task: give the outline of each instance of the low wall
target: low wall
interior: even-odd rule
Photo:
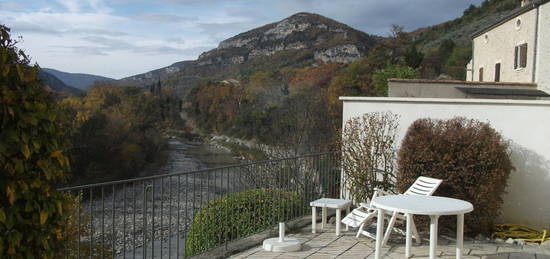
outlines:
[[[453,99],[431,98],[390,98],[348,97],[341,97],[343,104],[343,123],[351,118],[370,112],[377,112],[390,111],[400,116],[397,143],[401,142],[409,126],[416,120],[421,118],[448,119],[458,116],[475,119],[489,123],[510,143],[512,163],[516,169],[510,176],[504,197],[504,203],[501,210],[501,216],[498,221],[504,223],[517,223],[539,228],[550,229],[550,101],[489,100],[483,99]]]
[[[484,95],[477,94],[473,95],[460,90],[462,88],[492,89],[515,90],[529,90],[527,91],[537,90],[537,85],[532,83],[518,83],[496,82],[475,82],[469,81],[447,80],[410,79],[388,79],[388,97],[406,97],[429,98],[483,98],[498,99],[502,98],[511,99],[541,99],[533,96],[519,96],[509,95],[501,96],[492,94]]]

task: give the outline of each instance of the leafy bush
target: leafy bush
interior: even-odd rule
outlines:
[[[9,28],[0,24],[0,170],[2,174],[0,181],[0,239],[0,258],[52,258],[63,257],[63,227],[67,198],[56,190],[53,185],[64,180],[69,169],[69,160],[64,154],[67,148],[66,135],[59,117],[57,108],[50,92],[38,79],[38,66],[30,66],[28,57],[15,46],[16,42],[10,39]]]
[[[271,189],[254,189],[237,193],[233,193],[210,201],[204,206],[199,211],[195,216],[192,225],[190,226],[185,245],[185,252],[187,256],[190,256],[198,254],[220,245],[227,241],[244,237],[265,230],[279,222],[290,220],[294,214],[302,209],[299,197],[295,194],[287,192]]]
[[[375,187],[386,189],[393,189],[395,181],[394,169],[395,147],[395,139],[398,126],[398,116],[390,112],[382,113],[375,112],[364,114],[360,117],[355,117],[346,122],[342,135],[342,170],[344,174],[345,186],[348,186],[349,194],[357,203],[366,201],[372,197]]]
[[[513,169],[507,150],[508,146],[503,140],[502,136],[486,123],[459,117],[450,120],[443,120],[421,119],[414,122],[408,130],[398,154],[398,165],[397,186],[400,191],[405,191],[414,181],[418,176],[427,176],[441,179],[444,181],[434,195],[452,197],[472,202],[475,210],[465,216],[465,232],[471,234],[488,233],[499,212],[502,202],[501,196],[504,192],[509,174]],[[442,218],[442,226],[454,227],[456,223],[453,218]]]

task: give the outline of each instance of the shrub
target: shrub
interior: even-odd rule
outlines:
[[[279,222],[290,220],[294,214],[302,209],[299,197],[293,193],[270,189],[253,189],[241,192],[229,194],[219,198],[210,201],[200,209],[194,218],[189,230],[185,245],[185,250],[186,256],[190,256],[198,254],[220,245],[227,241],[244,237],[265,230]]]
[[[358,203],[366,201],[373,196],[375,186],[376,187],[387,190],[393,189],[395,182],[394,168],[395,154],[395,140],[398,124],[398,116],[389,112],[384,113],[370,113],[364,114],[360,117],[355,117],[347,121],[344,127],[342,135],[342,170],[345,176],[344,183],[348,188],[350,196]]]
[[[405,191],[419,175],[443,179],[442,183],[434,195],[451,197],[468,201],[472,203],[475,210],[465,216],[465,232],[470,234],[489,233],[491,226],[498,215],[502,202],[501,196],[504,192],[508,177],[513,168],[507,151],[508,145],[503,140],[502,136],[486,123],[458,117],[450,120],[443,120],[421,119],[414,122],[408,130],[398,154],[398,163],[397,186],[401,192]],[[456,224],[453,218],[441,218],[441,225],[453,228]]]
[[[15,47],[15,42],[10,37],[8,28],[0,24],[0,169],[1,173],[0,186],[0,258],[55,258],[63,256],[63,227],[67,198],[55,189],[54,185],[65,179],[65,176],[69,169],[69,160],[64,154],[67,147],[66,136],[57,112],[57,108],[50,92],[38,79],[38,66],[30,66],[28,57]]]

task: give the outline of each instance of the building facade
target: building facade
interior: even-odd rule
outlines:
[[[473,35],[473,49],[472,58],[467,68],[467,81],[536,83],[539,90],[550,92],[550,0],[539,0],[533,1],[523,0],[521,8],[494,24],[480,31]]]

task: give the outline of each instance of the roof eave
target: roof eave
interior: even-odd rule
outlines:
[[[534,9],[541,5],[546,3],[550,1],[550,0],[539,0],[530,4],[512,11],[512,13],[500,19],[494,23],[478,31],[471,35],[472,40],[493,29],[512,19],[517,17],[518,16]]]

